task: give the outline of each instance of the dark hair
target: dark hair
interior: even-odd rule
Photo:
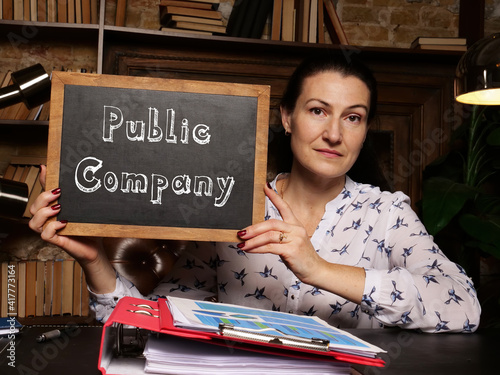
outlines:
[[[289,80],[281,101],[281,105],[286,111],[291,112],[295,109],[296,102],[301,93],[305,79],[319,73],[331,71],[341,73],[344,77],[353,76],[365,83],[370,93],[370,109],[368,115],[368,123],[375,116],[377,100],[377,86],[376,81],[371,71],[361,62],[354,56],[345,57],[341,55],[330,54],[315,55],[305,59],[296,69]]]

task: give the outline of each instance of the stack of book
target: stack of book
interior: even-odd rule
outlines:
[[[223,20],[222,13],[218,10],[218,6],[221,0],[187,0],[179,1],[161,0],[159,5],[160,9],[160,18],[161,30],[166,31],[172,31],[190,33],[214,35],[215,34],[226,34],[226,27]]]
[[[16,316],[21,318],[25,317],[70,315],[71,316],[89,316],[89,296],[84,274],[79,264],[71,259],[49,261],[32,260],[22,261],[5,261],[1,263],[0,272],[1,276],[0,301],[0,317]]]
[[[467,51],[467,42],[466,38],[452,37],[417,37],[411,44],[412,49],[432,50],[449,51]]]
[[[46,157],[23,156],[13,157],[2,178],[8,180],[20,182],[26,184],[28,187],[28,201],[24,212],[23,217],[27,218],[31,218],[31,213],[29,212],[29,208],[37,197],[43,190],[38,177],[40,172],[39,165],[46,164]]]
[[[98,0],[39,0],[35,1],[19,0],[2,0],[0,3],[2,7],[1,19],[8,20],[18,20],[48,22],[75,23],[94,24],[98,23],[99,4]]]
[[[305,0],[301,1],[289,0],[235,0],[234,6],[228,21],[227,34],[231,36],[311,43],[325,43],[325,27],[333,43],[347,45],[348,41],[336,11],[333,0]],[[266,29],[267,23],[271,26]]]

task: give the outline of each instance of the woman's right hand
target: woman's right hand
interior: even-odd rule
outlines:
[[[58,214],[61,209],[60,205],[56,203],[61,194],[61,190],[58,188],[51,191],[42,192],[35,201],[30,208],[31,215],[33,215],[29,223],[30,228],[36,232],[41,234],[41,238],[45,241],[60,247],[82,264],[95,261],[99,254],[97,240],[83,237],[71,237],[58,235],[58,231],[65,227],[67,223],[63,221],[52,221],[47,224],[47,221]],[[40,178],[41,185],[45,188],[46,167],[41,165]]]
[[[63,221],[50,221],[47,225],[47,221],[58,214],[62,207],[56,203],[61,194],[61,190],[58,188],[51,191],[46,191],[41,193],[30,208],[31,215],[33,215],[29,223],[29,227],[36,232],[41,234],[41,238],[45,241],[60,247],[81,264],[86,276],[88,285],[95,293],[110,293],[115,289],[116,281],[116,274],[111,264],[107,258],[97,239],[88,237],[76,237],[59,235],[58,231],[64,228],[68,224]],[[40,178],[41,184],[45,189],[46,167],[41,165]]]

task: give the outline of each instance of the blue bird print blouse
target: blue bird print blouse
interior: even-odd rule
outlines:
[[[365,268],[366,279],[362,301],[359,305],[331,293],[303,283],[285,266],[279,257],[273,254],[250,254],[240,250],[234,243],[192,242],[180,257],[170,274],[147,296],[142,296],[134,285],[117,273],[116,291],[108,294],[91,294],[91,309],[95,311],[97,319],[106,321],[120,297],[125,295],[151,299],[172,295],[196,299],[214,296],[221,302],[307,315],[314,315],[339,328],[381,328],[385,326],[397,326],[429,332],[473,332],[478,328],[481,310],[472,281],[459,265],[449,260],[438,247],[410,206],[408,197],[400,192],[393,193],[380,191],[378,187],[356,183],[346,176],[346,184],[340,195],[326,205],[324,215],[311,239],[318,254],[329,262]],[[266,219],[281,219],[278,209],[266,198]],[[271,184],[276,189],[276,180],[286,176],[280,174]]]

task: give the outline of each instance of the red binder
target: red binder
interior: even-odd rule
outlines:
[[[118,303],[103,328],[98,367],[101,372],[108,375],[143,374],[144,370],[145,359],[140,356],[119,353],[127,344],[123,342],[122,331],[125,327],[134,327],[144,330],[201,341],[224,346],[263,353],[306,359],[328,361],[340,361],[352,364],[359,364],[380,367],[384,367],[384,361],[378,357],[374,358],[328,350],[325,351],[300,347],[285,346],[279,343],[256,341],[242,338],[225,336],[224,333],[204,332],[174,326],[172,316],[165,300],[151,301],[130,297],[123,297]],[[135,342],[140,341],[141,337],[131,340]]]

